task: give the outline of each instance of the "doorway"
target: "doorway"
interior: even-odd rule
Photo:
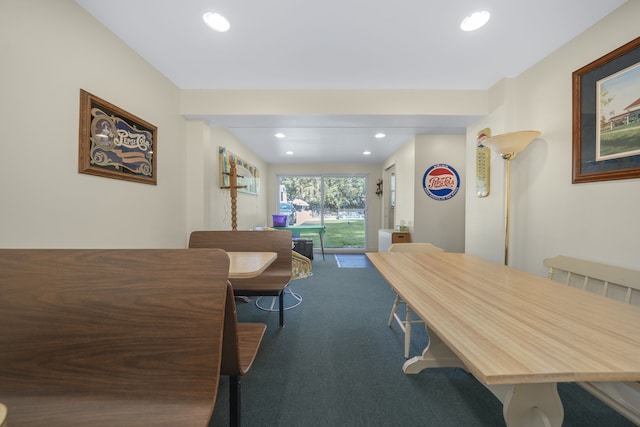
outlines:
[[[396,195],[396,173],[395,164],[385,170],[385,175],[384,182],[388,183],[384,192],[385,196],[383,204],[384,208],[383,216],[385,225],[387,229],[395,229],[395,217]]]
[[[367,245],[367,199],[368,177],[364,175],[316,175],[310,176],[288,175],[278,175],[278,184],[279,204],[291,205],[295,213],[295,225],[314,224],[323,224],[326,228],[326,233],[324,237],[324,247],[326,252],[364,252]],[[319,236],[308,235],[313,238],[314,248],[319,248]]]

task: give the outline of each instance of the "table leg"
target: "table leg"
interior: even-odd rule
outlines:
[[[323,260],[325,260],[325,254],[324,250],[323,237],[322,233],[319,233],[319,237],[321,245],[321,249],[323,257]]]
[[[564,416],[563,406],[558,393],[556,383],[525,383],[521,384],[504,384],[490,385],[484,384],[503,404],[503,414],[507,427],[561,427]],[[463,363],[446,345],[436,334],[429,334],[427,325],[426,325],[429,342],[421,356],[414,357],[406,361],[403,366],[404,374],[417,374],[427,368],[459,367],[467,370]]]
[[[503,404],[503,414],[507,427],[561,427],[564,416],[563,406],[558,393],[556,383],[525,383],[527,384],[504,385],[485,385]]]
[[[427,346],[421,356],[414,357],[406,361],[403,366],[403,370],[405,374],[417,374],[427,368],[459,367],[467,370],[463,363],[446,345],[436,334],[429,334],[428,329],[425,325],[429,339]]]

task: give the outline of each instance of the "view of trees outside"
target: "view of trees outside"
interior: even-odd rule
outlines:
[[[327,232],[324,237],[324,243],[325,249],[365,248],[366,212],[366,192],[367,180],[365,176],[279,176],[280,202],[291,202],[296,212],[296,225],[324,223]],[[314,248],[319,248],[319,238],[314,236]]]

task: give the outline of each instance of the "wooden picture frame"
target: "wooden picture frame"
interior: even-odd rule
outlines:
[[[80,94],[79,153],[78,172],[87,174],[154,185],[157,185],[157,127],[122,109],[90,93],[81,89]]]
[[[225,147],[219,146],[219,188],[229,188],[230,184],[230,179],[229,174],[231,170],[231,161],[234,161],[236,165],[237,181],[237,192],[245,193],[253,195],[259,195],[260,191],[259,171],[256,166],[244,160],[226,149]]]
[[[573,106],[573,167],[572,182],[575,183],[640,178],[640,37],[639,37],[572,73]]]

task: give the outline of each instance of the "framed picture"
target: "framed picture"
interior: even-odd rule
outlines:
[[[81,173],[157,185],[157,127],[88,92],[81,89],[80,94],[79,155],[79,172]]]
[[[573,183],[640,178],[640,37],[573,72]]]
[[[240,158],[223,147],[219,147],[219,169],[220,173],[219,180],[219,184],[220,188],[229,188],[230,184],[229,174],[231,169],[230,162],[234,160],[236,165],[237,185],[239,186],[236,191],[255,195],[259,195],[259,176],[257,167]]]

